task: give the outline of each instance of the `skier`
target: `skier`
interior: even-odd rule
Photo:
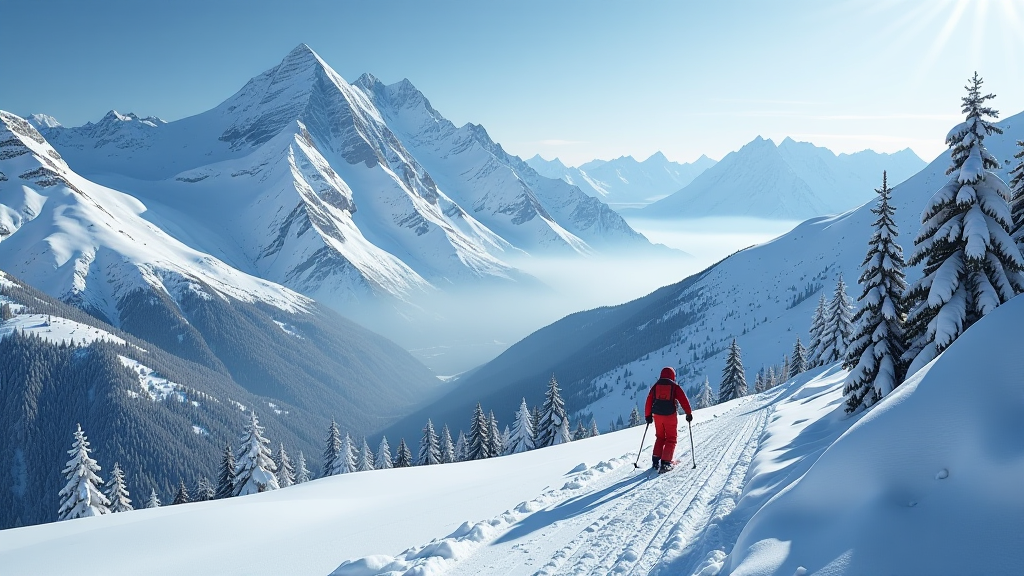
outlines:
[[[686,415],[686,422],[692,421],[692,414],[690,405],[684,392],[675,381],[675,370],[670,367],[664,367],[661,372],[660,378],[651,388],[646,401],[645,415],[647,424],[655,423],[656,440],[654,446],[652,456],[652,469],[661,474],[670,471],[673,467],[672,462],[677,439],[677,402],[681,405]]]

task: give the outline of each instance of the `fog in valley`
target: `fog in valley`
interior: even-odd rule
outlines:
[[[770,240],[793,228],[797,222],[744,218],[708,218],[704,219],[671,221],[631,220],[630,224],[653,242],[673,248],[660,255],[639,258],[634,255],[598,256],[567,258],[530,257],[509,262],[540,281],[531,286],[527,283],[486,284],[467,289],[438,292],[408,305],[394,306],[390,313],[367,309],[354,316],[357,321],[399,343],[440,376],[457,375],[487,362],[524,337],[574,312],[624,303],[646,295],[663,286],[678,282],[741,249]]]

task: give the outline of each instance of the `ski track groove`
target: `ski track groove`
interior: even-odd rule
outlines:
[[[695,428],[701,448],[698,452],[696,471],[690,468],[687,431],[680,432],[677,456],[680,466],[669,475],[635,480],[636,471],[623,465],[624,472],[611,474],[593,484],[587,491],[548,506],[547,511],[573,500],[612,490],[600,499],[611,504],[554,521],[539,532],[538,542],[565,542],[548,548],[529,541],[512,544],[499,565],[487,561],[481,550],[447,570],[450,576],[476,573],[533,574],[537,576],[582,576],[590,574],[641,575],[657,573],[672,563],[671,573],[676,574],[680,561],[696,552],[706,552],[688,564],[695,566],[709,553],[726,545],[715,521],[725,518],[734,507],[760,436],[767,422],[771,402],[750,397],[748,401]],[[691,545],[697,535],[713,539],[697,549]],[[640,450],[649,454],[651,446],[647,445]],[[650,474],[641,468],[640,475]]]

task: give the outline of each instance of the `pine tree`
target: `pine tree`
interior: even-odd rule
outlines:
[[[583,424],[582,418],[577,422],[577,426],[573,434],[573,440],[576,441],[585,439],[589,437],[587,429]]]
[[[807,370],[808,366],[806,358],[806,352],[798,336],[794,345],[792,361],[790,369],[790,377],[795,376]]]
[[[556,444],[555,439],[567,417],[564,402],[560,395],[557,379],[552,374],[546,393],[540,416],[540,424],[537,430],[537,447],[544,447]]]
[[[459,435],[455,447],[455,461],[460,462],[467,460],[467,454],[468,442],[465,433],[460,429]]]
[[[827,307],[818,358],[820,364],[829,365],[845,359],[853,333],[853,313],[851,301],[846,293],[846,286],[840,274],[833,297]]]
[[[371,471],[375,469],[374,460],[374,455],[369,446],[367,441],[364,436],[361,448],[358,458],[357,469],[359,471]]]
[[[784,361],[779,376],[779,380],[778,385],[787,381],[791,378],[791,369],[792,369],[789,357],[786,355],[784,355]]]
[[[501,434],[502,442],[502,455],[509,454],[510,447],[511,433],[508,425],[506,425],[503,430]]]
[[[444,424],[440,438],[440,451],[442,463],[452,463],[457,461],[455,453],[455,447],[447,424]]]
[[[296,484],[299,484],[307,482],[311,479],[311,474],[307,467],[304,455],[300,450],[295,467],[296,473]]]
[[[609,423],[608,431],[610,432],[614,432],[618,429],[617,428],[615,420],[610,420]]]
[[[598,426],[596,422],[596,418],[592,417],[590,425],[589,433],[589,437],[596,437],[600,435],[600,430],[599,432]]]
[[[907,313],[903,295],[906,289],[902,247],[895,241],[899,234],[894,220],[895,208],[890,205],[891,192],[887,185],[887,177],[884,171],[882,188],[875,191],[879,194],[878,205],[871,211],[879,218],[872,224],[875,230],[870,240],[867,254],[861,265],[863,270],[859,280],[863,291],[858,301],[862,304],[853,319],[857,327],[843,367],[850,370],[844,388],[847,406],[846,411],[852,413],[862,406],[869,407],[893,390],[903,379],[904,331],[902,322]]]
[[[819,298],[818,304],[812,317],[812,322],[809,331],[810,335],[809,346],[805,358],[806,368],[811,368],[821,365],[822,339],[825,327],[826,312],[827,308],[825,296],[822,292]]]
[[[231,497],[234,491],[235,463],[233,450],[229,442],[225,446],[218,478],[218,484],[216,489],[215,498],[219,499]]]
[[[641,417],[637,407],[634,405],[630,414],[628,425],[630,427],[635,427],[640,425],[645,422]]]
[[[111,476],[106,485],[106,490],[105,495],[110,503],[108,508],[111,513],[130,511],[134,509],[131,502],[125,481],[124,474],[119,465],[116,461],[111,472]]]
[[[466,446],[466,460],[478,460],[490,457],[489,448],[490,444],[488,439],[489,421],[483,412],[481,406],[478,402],[475,409]]]
[[[75,432],[72,449],[67,452],[71,457],[62,473],[68,481],[66,485],[59,493],[61,503],[58,512],[58,521],[101,515],[109,513],[110,500],[99,490],[104,481],[97,474],[102,468],[89,455],[91,450],[87,439],[79,424]]]
[[[532,418],[524,397],[523,398],[515,419],[511,432],[510,446],[509,453],[515,454],[531,450],[535,448],[535,434],[532,428]]]
[[[432,422],[429,418],[423,430],[423,435],[421,439],[419,452],[416,460],[417,465],[432,465],[441,463],[440,445],[438,437],[433,428]]]
[[[504,448],[501,435],[496,418],[492,410],[491,412],[490,410],[488,418],[488,457],[495,457],[503,455]]]
[[[290,459],[285,450],[282,441],[279,445],[279,450],[275,459],[277,470],[276,474],[279,487],[284,488],[295,484],[295,472]]]
[[[945,139],[952,151],[952,163],[946,174],[953,174],[949,182],[935,193],[922,214],[922,226],[915,240],[915,250],[908,263],[912,266],[924,263],[923,275],[908,291],[907,298],[911,304],[906,326],[909,344],[905,359],[912,360],[908,373],[912,374],[941,353],[973,323],[1024,290],[1021,272],[1024,267],[1024,257],[1009,235],[1012,224],[1010,188],[992,171],[1000,164],[984,147],[984,137],[1002,130],[987,121],[985,117],[998,118],[998,112],[984,104],[995,95],[981,95],[981,78],[975,73],[967,86],[962,108],[967,120],[951,130]]]
[[[734,337],[730,346],[729,351],[723,373],[722,381],[720,386],[719,403],[720,403],[747,395],[748,391],[741,358],[741,351]]]
[[[383,436],[378,448],[375,460],[375,469],[388,469],[393,467],[393,463],[392,456],[390,452],[390,448],[386,436]]]
[[[413,464],[411,452],[404,440],[402,437],[396,453],[395,459],[393,464],[394,468],[398,468],[411,467]]]
[[[541,418],[540,408],[538,406],[534,406],[531,410],[531,422],[534,435],[535,447],[541,447],[539,435],[540,434]]]
[[[341,446],[337,457],[335,460],[335,466],[332,475],[351,473],[357,471],[357,463],[355,447],[350,435],[346,432],[341,442]]]
[[[714,395],[708,378],[706,376],[705,379],[698,394],[695,399],[695,408],[698,409],[707,408],[712,406],[716,403]]]
[[[0,320],[5,322],[12,319],[14,316],[11,305],[5,302],[0,307]]]
[[[763,365],[762,368],[757,371],[755,378],[755,383],[754,390],[756,394],[762,392],[766,389],[765,382],[765,373]]]
[[[176,505],[183,504],[191,502],[191,498],[185,486],[184,481],[179,479],[179,486],[171,505]]]
[[[251,412],[251,417],[245,428],[245,432],[241,438],[239,451],[235,458],[234,484],[233,495],[238,496],[279,489],[275,474],[276,470],[269,446],[270,442],[262,435],[264,430],[259,424],[258,419],[255,412]]]
[[[1012,193],[1011,214],[1011,219],[1013,224],[1012,233],[1012,237],[1020,250],[1024,251],[1024,141],[1017,140],[1016,144],[1020,150],[1013,156],[1019,162],[1010,172],[1012,178],[1009,184]]]
[[[338,466],[338,462],[341,451],[341,442],[340,433],[336,421],[332,419],[325,442],[326,446],[323,455],[323,467],[322,476],[325,477],[335,474]]]
[[[776,373],[775,366],[769,366],[767,372],[765,376],[765,383],[764,381],[765,390],[771,389],[777,385]]]
[[[146,503],[146,508],[157,508],[162,505],[160,500],[154,488],[153,489]]]
[[[572,441],[572,435],[569,429],[568,418],[564,418],[556,433],[553,445],[557,445],[567,443]]]
[[[621,414],[620,414],[617,419],[615,423],[615,429],[617,430],[621,430],[625,428],[626,426],[625,422]]]
[[[205,476],[199,476],[196,481],[193,494],[193,501],[199,502],[213,500],[215,497],[215,491],[209,479]]]

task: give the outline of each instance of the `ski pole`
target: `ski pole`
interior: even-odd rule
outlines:
[[[693,469],[696,469],[696,464],[695,459],[693,439],[692,430],[692,426],[690,421],[688,421],[688,427],[691,445],[691,454],[693,461]]]
[[[639,468],[638,463],[645,439],[648,428],[649,430],[650,423],[647,423],[643,436],[641,443],[640,449],[638,452],[637,460],[634,464],[635,469]]]

